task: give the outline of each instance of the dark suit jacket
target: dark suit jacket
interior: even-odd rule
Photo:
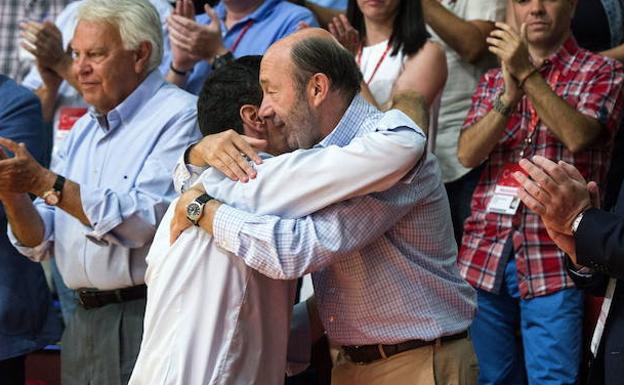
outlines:
[[[613,213],[596,209],[590,209],[584,215],[575,235],[578,263],[592,268],[595,272],[591,277],[581,278],[576,275],[570,274],[577,284],[596,295],[603,295],[609,278],[613,277],[618,279],[614,296],[603,335],[597,358],[592,364],[589,377],[589,384],[594,385],[602,384],[615,385],[624,384],[624,183],[619,193]]]
[[[24,354],[41,348],[49,343],[57,341],[60,333],[60,324],[58,319],[49,315],[50,296],[44,274],[40,264],[32,262],[18,252],[9,241],[7,234],[7,222],[3,207],[0,202],[0,360]],[[34,157],[40,161],[44,151],[44,142],[39,99],[31,92],[0,74],[0,136],[19,142],[23,142]]]

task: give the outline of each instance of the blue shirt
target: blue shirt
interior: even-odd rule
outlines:
[[[0,231],[0,360],[22,355],[40,349],[46,345],[57,341],[60,335],[60,321],[51,306],[51,298],[41,265],[23,257],[11,244],[6,234],[7,219],[2,205],[0,203],[0,227],[5,231]],[[37,97],[5,76],[0,75],[0,112],[0,136],[19,142],[24,142],[30,152],[39,162],[44,154],[42,121],[39,101]]]
[[[268,48],[276,41],[296,31],[299,24],[303,21],[314,27],[319,26],[311,12],[305,8],[293,4],[284,0],[265,0],[263,4],[253,12],[235,24],[228,30],[225,25],[226,11],[224,4],[220,2],[214,9],[220,20],[223,43],[225,47],[231,50],[237,39],[238,43],[232,53],[236,57],[251,55],[263,55]],[[195,65],[187,81],[185,89],[195,94],[199,93],[206,78],[212,70],[211,65],[203,59]],[[210,24],[210,19],[205,13],[196,17],[197,22],[203,24]],[[249,23],[253,24],[243,33]]]
[[[225,205],[221,206],[215,215],[214,239],[221,247],[242,258],[247,265],[274,279],[293,279],[311,271],[321,318],[331,340],[344,345],[395,343],[412,339],[432,340],[439,337],[465,331],[471,323],[476,307],[475,291],[461,278],[457,265],[457,250],[453,235],[448,202],[435,156],[429,153],[422,156],[412,171],[399,181],[385,186],[377,192],[336,204],[299,219],[293,219],[270,215],[258,215]],[[383,126],[394,127],[393,132],[405,126],[404,122],[392,119],[392,113],[381,114],[357,96],[335,129],[316,147],[331,150],[334,146],[342,147]],[[287,195],[300,195],[302,200],[316,200],[316,196],[336,189],[335,183],[329,188],[324,188],[324,181],[331,177],[315,169],[317,162],[307,166],[309,174],[303,174],[287,188],[281,187]],[[330,152],[325,162],[333,164],[334,173],[352,174],[357,165],[332,160]],[[293,168],[286,164],[267,177],[281,181],[280,174],[292,175]],[[364,160],[369,152],[367,145],[354,150]],[[394,152],[386,156],[386,163],[394,156]],[[421,151],[426,143],[422,135]],[[259,166],[257,179],[263,171]],[[213,191],[204,183],[206,190]]]
[[[145,258],[158,224],[170,202],[175,196],[171,176],[176,160],[188,145],[200,137],[196,122],[196,97],[166,82],[158,71],[154,70],[127,98],[105,116],[99,115],[92,109],[76,123],[54,163],[54,171],[79,184],[83,210],[93,227],[86,226],[63,210],[48,206],[39,198],[34,202],[45,224],[44,243],[34,248],[20,247],[13,234],[9,234],[22,253],[38,261],[43,257],[52,240],[59,270],[67,286],[71,288],[90,287],[105,290],[143,284],[146,266]]]
[[[316,4],[325,7],[330,8],[341,11],[345,12],[348,4],[348,0],[308,0],[308,2]]]

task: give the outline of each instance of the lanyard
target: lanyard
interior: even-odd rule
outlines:
[[[371,82],[387,55],[391,47],[390,41],[389,41],[384,52],[376,64],[372,73],[369,78],[366,82],[367,86]],[[361,64],[362,51],[363,49],[362,44],[360,44],[358,50],[356,60],[359,67]]]
[[[230,50],[233,54],[235,52],[238,46],[242,39],[251,27],[253,25],[254,21],[250,19],[243,28],[230,48]]]
[[[538,129],[540,119],[533,105],[530,105],[530,116],[531,116],[528,128],[527,129],[528,132],[523,144],[523,148],[520,153],[520,158],[524,157],[528,148],[534,142],[535,133]],[[552,86],[556,89],[560,76],[560,71],[556,70],[552,79]]]

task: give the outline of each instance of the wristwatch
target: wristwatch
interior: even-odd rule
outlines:
[[[501,114],[506,117],[510,116],[513,111],[513,107],[505,105],[501,98],[502,94],[500,94],[494,99],[493,109]]]
[[[56,206],[61,201],[62,195],[62,191],[65,183],[65,179],[62,175],[58,175],[52,188],[44,193],[42,197],[45,203],[51,206]]]
[[[583,218],[584,212],[583,210],[582,212],[580,212],[574,220],[571,225],[571,231],[573,235],[575,234]]]
[[[195,226],[199,226],[199,221],[202,215],[205,204],[209,201],[213,199],[211,196],[206,193],[204,193],[199,196],[193,201],[189,203],[186,207],[186,215],[190,222],[192,222]]]
[[[235,59],[233,54],[229,51],[222,55],[220,55],[215,57],[212,64],[212,70],[216,70],[222,67]]]

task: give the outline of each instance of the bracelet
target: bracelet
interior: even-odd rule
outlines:
[[[520,80],[518,84],[518,88],[523,89],[524,83],[525,85],[526,80],[534,74],[538,72],[538,69],[535,67],[533,67],[531,71],[521,80]]]
[[[512,107],[505,104],[501,99],[502,94],[499,94],[495,99],[493,105],[493,110],[497,112],[506,117],[509,117],[513,111]]]
[[[183,71],[178,69],[174,67],[173,62],[171,62],[170,65],[170,70],[176,74],[180,76],[185,76],[187,75],[189,71]]]

